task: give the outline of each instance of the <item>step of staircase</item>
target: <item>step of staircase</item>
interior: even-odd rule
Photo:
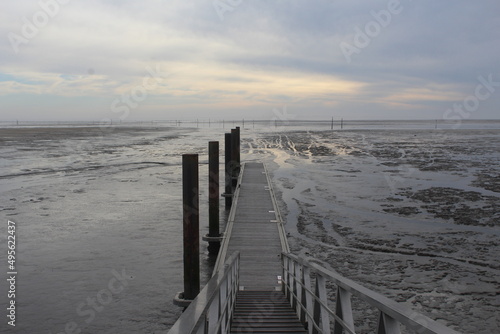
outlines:
[[[295,312],[291,307],[289,302],[281,291],[239,291],[237,297],[231,328],[231,333],[257,333],[261,334],[268,333],[307,333],[307,331],[299,320]]]

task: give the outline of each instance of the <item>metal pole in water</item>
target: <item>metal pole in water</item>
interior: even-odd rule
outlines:
[[[184,269],[184,300],[193,300],[198,294],[200,290],[200,268],[199,245],[199,185],[198,162],[198,154],[184,154],[182,157],[182,172],[183,194],[183,221]]]
[[[220,237],[219,226],[219,141],[210,141],[209,144],[209,205],[209,231],[208,235],[209,239],[209,244],[208,249],[210,254],[217,254],[220,247],[220,238],[218,242],[216,239]]]
[[[225,199],[225,208],[230,210],[232,202],[232,183],[231,156],[232,152],[231,145],[231,137],[232,137],[231,133],[225,133],[225,195],[224,193]]]

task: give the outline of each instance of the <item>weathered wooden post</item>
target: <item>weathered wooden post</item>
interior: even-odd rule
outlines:
[[[240,152],[241,148],[240,137],[240,127],[236,127],[236,137],[235,142],[237,146],[236,151],[236,161],[237,175],[235,176],[238,176],[241,168],[241,156]]]
[[[203,239],[209,243],[208,249],[210,254],[217,254],[220,247],[221,237],[220,239],[219,224],[219,149],[219,141],[210,141],[209,144],[209,212],[209,231],[208,236]]]
[[[200,268],[199,245],[199,185],[198,162],[198,154],[184,154],[182,157],[182,172],[183,194],[183,234],[184,256],[184,293],[183,295],[185,300],[193,300],[198,294],[200,290]]]
[[[231,156],[232,152],[231,147],[231,133],[225,133],[225,192],[223,195],[225,198],[225,206],[226,210],[231,209],[232,199],[232,181],[231,160]]]
[[[232,192],[234,195],[234,190],[236,186],[237,182],[237,148],[238,150],[237,143],[237,134],[236,136],[237,129],[231,129],[231,153],[230,170],[231,176]]]

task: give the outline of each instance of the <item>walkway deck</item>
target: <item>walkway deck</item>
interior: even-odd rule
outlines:
[[[241,255],[240,270],[240,289],[249,290],[271,291],[279,287],[278,278],[282,273],[280,255],[282,251],[288,252],[288,247],[280,216],[277,211],[275,199],[266,169],[262,163],[245,163],[242,168],[236,189],[223,243],[222,244],[218,260],[214,272],[216,272],[225,261],[227,257],[235,251],[239,251]]]
[[[274,291],[240,291],[237,296],[235,309],[231,327],[231,333],[271,333],[275,334],[280,333],[296,333],[307,334],[307,332],[302,324],[299,320],[295,311],[291,308],[290,303],[282,292]]]

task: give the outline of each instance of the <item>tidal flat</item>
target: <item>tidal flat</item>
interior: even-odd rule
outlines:
[[[307,125],[287,128],[255,127],[246,125],[241,132],[242,161],[264,161],[271,173],[292,252],[328,267],[461,332],[494,333],[500,326],[500,265],[498,258],[500,247],[500,130],[481,126],[459,129],[407,128],[360,128],[327,130]],[[158,333],[167,331],[182,312],[172,304],[173,295],[182,289],[182,267],[181,154],[200,153],[200,231],[208,231],[207,146],[211,139],[223,142],[225,129],[218,127],[117,126],[105,131],[98,127],[82,127],[8,127],[0,129],[0,210],[3,221],[16,221],[18,242],[18,319],[16,330],[28,333],[61,333],[72,323],[84,333]],[[202,283],[210,278],[213,261],[201,241]],[[364,334],[376,319],[373,309],[360,314],[357,323]],[[120,291],[108,287],[117,274],[126,283]],[[6,252],[1,252],[0,261],[6,263]],[[0,289],[7,291],[6,282],[1,282]],[[227,213],[221,212],[221,225]],[[2,324],[0,332],[10,331]]]

